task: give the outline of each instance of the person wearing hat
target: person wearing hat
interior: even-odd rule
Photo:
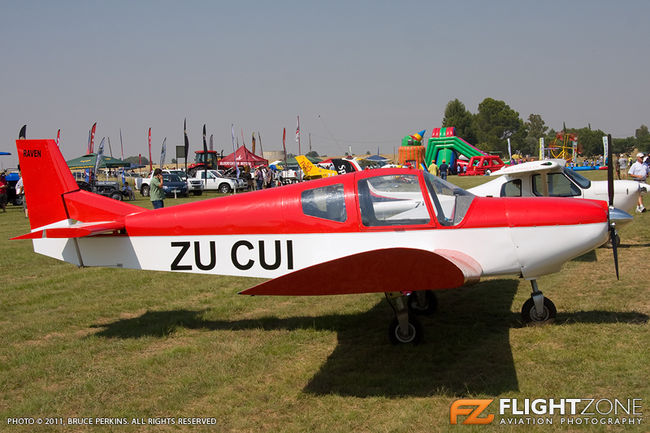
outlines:
[[[636,154],[637,161],[633,164],[632,164],[628,173],[633,180],[640,182],[645,182],[648,176],[649,172],[648,166],[643,163],[644,154],[640,152]],[[638,200],[638,205],[636,211],[639,213],[645,212],[645,208],[643,205],[642,197],[640,194]]]
[[[439,168],[435,162],[435,160],[432,160],[431,163],[428,168],[429,173],[435,176],[439,176],[440,172]]]
[[[448,179],[447,178],[449,167],[449,166],[446,162],[446,160],[443,160],[440,166],[439,165],[440,177],[444,180]]]

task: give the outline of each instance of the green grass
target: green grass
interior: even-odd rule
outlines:
[[[33,253],[30,241],[0,241],[3,281],[0,298],[0,431],[213,431],[354,432],[535,431],[527,426],[449,426],[449,407],[456,398],[641,398],[646,414],[650,400],[648,268],[650,261],[650,214],[638,215],[621,233],[623,245],[619,248],[621,280],[615,280],[611,250],[602,248],[566,264],[562,272],[539,279],[539,286],[558,306],[557,322],[549,326],[521,327],[518,312],[530,293],[529,283],[514,278],[490,279],[473,286],[439,293],[439,312],[423,320],[426,340],[419,346],[394,347],[388,343],[387,328],[392,312],[380,295],[287,298],[239,296],[235,293],[258,282],[253,279],[94,268],[81,269]],[[217,425],[209,428],[156,425],[20,427],[6,425],[8,417],[216,417]],[[9,206],[7,214],[0,214],[0,237],[6,239],[29,231],[19,208]],[[648,423],[623,429],[605,426],[573,427],[574,431],[648,431]],[[488,179],[450,177],[452,181],[467,188]],[[565,426],[553,425],[543,431],[568,431]],[[195,199],[166,200],[167,206]],[[135,203],[150,208],[148,200],[139,198]],[[593,179],[604,173],[589,173]]]

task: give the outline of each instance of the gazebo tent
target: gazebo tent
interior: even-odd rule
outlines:
[[[387,162],[388,160],[388,159],[380,155],[370,155],[372,156],[365,157],[365,159],[370,161],[377,162]]]
[[[95,153],[91,153],[71,160],[66,161],[69,168],[73,170],[80,169],[94,169],[97,155]],[[112,168],[129,167],[130,163],[124,161],[119,159],[104,155],[100,162],[100,168]]]
[[[260,165],[268,165],[268,160],[254,154],[248,150],[245,146],[241,146],[234,152],[220,160],[219,163],[220,166],[233,167],[236,165],[239,166],[249,166],[254,167]]]

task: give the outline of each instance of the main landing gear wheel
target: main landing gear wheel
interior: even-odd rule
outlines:
[[[398,319],[394,318],[389,327],[389,338],[392,344],[396,345],[399,344],[406,344],[411,343],[416,345],[421,341],[423,332],[422,326],[418,320],[414,317],[410,317],[408,320],[408,328],[405,332],[400,326]]]
[[[521,312],[522,320],[525,324],[539,324],[549,322],[555,319],[557,312],[555,305],[551,300],[543,296],[543,293],[538,288],[536,280],[531,280],[532,290],[531,297],[523,304]]]
[[[432,315],[437,309],[438,303],[436,294],[430,290],[424,291],[417,291],[412,293],[408,298],[408,305],[412,312],[418,315],[426,315],[424,316]]]
[[[406,344],[411,343],[416,345],[421,341],[423,333],[422,327],[418,320],[410,313],[409,302],[409,297],[400,292],[385,293],[386,298],[394,312],[395,316],[389,327],[389,339],[392,344]]]

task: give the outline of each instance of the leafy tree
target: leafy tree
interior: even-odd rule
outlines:
[[[549,128],[546,125],[540,114],[529,114],[528,121],[524,123],[524,125],[527,134],[521,149],[522,153],[529,155],[534,155],[538,154],[539,138],[545,137]]]
[[[319,157],[318,152],[313,150],[306,153],[305,156],[310,157]]]
[[[519,113],[512,109],[503,101],[495,100],[491,98],[486,98],[479,104],[478,111],[473,120],[472,125],[478,139],[479,147],[483,150],[504,152],[506,140],[510,136],[513,148],[521,148],[523,144],[526,133],[523,121],[519,117]]]
[[[452,100],[454,101],[449,101],[445,109],[444,117],[442,123],[442,127],[455,127],[457,136],[462,138],[472,144],[477,144],[476,135],[473,130],[472,123],[473,115],[468,111],[463,103],[457,99]]]
[[[625,153],[630,154],[634,149],[637,145],[637,141],[635,137],[629,137],[625,138],[613,138],[612,152],[617,153]]]
[[[589,157],[596,155],[603,155],[603,145],[602,136],[608,135],[600,129],[594,130],[588,127],[584,127],[579,129],[568,129],[567,132],[575,133],[578,137],[579,149],[580,147],[582,156]]]
[[[637,142],[637,146],[640,150],[644,150],[650,148],[650,133],[646,125],[642,125],[637,129],[635,131],[635,137]]]
[[[124,161],[130,163],[137,164],[141,163],[143,165],[148,165],[149,161],[146,157],[142,156],[141,158],[138,156],[130,156],[124,159]]]

